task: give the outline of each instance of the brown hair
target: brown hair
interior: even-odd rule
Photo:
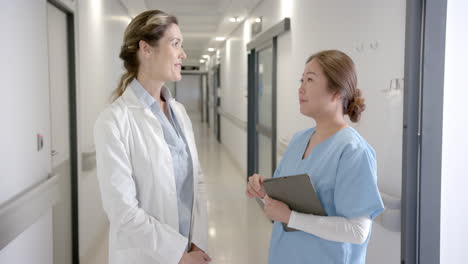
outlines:
[[[122,76],[117,87],[112,94],[112,102],[123,94],[127,86],[138,74],[139,62],[137,56],[137,52],[139,48],[139,41],[142,40],[154,47],[158,45],[159,40],[163,37],[166,30],[171,24],[178,24],[178,20],[175,16],[169,15],[162,11],[158,10],[149,10],[151,11],[146,11],[133,18],[129,25],[127,27],[124,34],[123,42],[119,56],[123,61],[126,71]]]
[[[357,122],[360,120],[361,114],[365,109],[365,101],[361,94],[361,90],[357,88],[357,77],[354,63],[350,57],[341,51],[335,50],[327,50],[314,54],[308,58],[306,64],[315,58],[322,68],[328,81],[328,87],[331,92],[337,92],[341,94],[343,98],[343,114],[347,114],[352,122]]]

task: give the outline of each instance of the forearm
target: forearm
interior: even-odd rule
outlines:
[[[360,244],[364,243],[366,241],[369,234],[372,221],[367,217],[363,217],[348,219],[344,217],[334,216],[319,216],[308,214],[304,214],[293,211],[289,220],[288,227],[303,231],[331,241],[347,243]]]

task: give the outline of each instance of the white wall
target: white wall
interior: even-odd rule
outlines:
[[[466,116],[464,107],[468,96],[468,91],[466,83],[466,63],[468,59],[468,36],[466,28],[468,24],[468,2],[461,0],[448,0],[446,36],[445,59],[445,74],[443,112],[442,162],[441,197],[440,263],[460,264],[465,263],[468,258],[467,246],[468,242],[468,230],[466,226],[468,215],[468,195],[466,191],[468,184],[468,165],[467,161],[468,153],[468,140],[466,136],[468,129],[468,120]]]
[[[391,79],[402,79],[404,68],[405,1],[379,1],[367,0],[345,1],[335,0],[323,1],[299,0],[295,1],[281,0],[263,1],[250,15],[249,18],[261,16],[263,20],[263,31],[279,22],[285,17],[291,17],[291,31],[278,38],[278,68],[277,83],[278,91],[277,126],[278,140],[289,140],[294,133],[301,129],[313,126],[314,122],[300,114],[297,99],[297,90],[306,59],[310,54],[327,49],[339,49],[350,55],[357,65],[359,87],[366,98],[367,108],[363,114],[361,122],[353,125],[377,151],[379,187],[381,191],[397,198],[401,197],[401,171],[403,91],[389,93],[382,91],[389,88]],[[247,90],[247,64],[246,45],[250,40],[249,19],[228,38],[220,53],[222,73],[222,109],[246,122],[247,101],[244,95]],[[391,232],[378,225],[374,225],[374,231],[368,253],[368,263],[398,263],[400,256],[400,233]],[[238,144],[246,141],[246,132],[233,126],[227,127],[224,123],[221,129],[223,142],[236,161],[246,168],[246,144]]]
[[[106,104],[110,103],[110,97],[112,92],[117,86],[120,76],[123,72],[123,68],[122,63],[119,57],[120,47],[122,45],[123,33],[130,20],[126,10],[119,0],[83,0],[79,2],[79,45],[80,63],[79,67],[80,73],[80,100],[83,104],[81,108],[81,143],[84,151],[89,151],[93,150],[93,128],[95,120]]]
[[[51,169],[50,150],[49,95],[48,78],[48,66],[46,0],[18,0],[16,1],[2,1],[0,12],[0,30],[2,34],[0,44],[0,56],[3,60],[0,64],[0,75],[3,83],[0,89],[3,99],[0,105],[0,118],[2,125],[0,132],[1,141],[0,154],[0,205],[12,197],[46,178]],[[47,264],[53,262],[52,245],[52,215],[49,211],[8,245],[0,251],[0,263],[30,263]],[[45,146],[41,151],[37,152],[36,133],[45,134]]]
[[[123,38],[123,33],[130,20],[126,9],[119,0],[79,0],[78,5],[79,63],[78,67],[79,71],[78,79],[79,87],[79,128],[80,136],[79,140],[80,148],[83,152],[92,152],[94,148],[93,131],[94,123],[98,115],[110,101],[111,92],[116,88],[123,70],[122,62],[118,56]],[[106,233],[108,222],[102,207],[101,198],[95,169],[80,172],[79,208],[80,256],[84,261],[92,254],[97,243],[101,243]]]
[[[52,210],[50,210],[46,213],[27,229],[0,251],[0,263],[5,264],[29,264],[33,263],[42,264],[49,264],[53,263],[53,240],[52,235],[53,231],[52,224]]]
[[[227,38],[224,48],[220,50],[219,57],[221,68],[220,79],[221,77],[221,106],[222,110],[230,114],[243,122],[247,122],[247,68],[246,70],[247,56],[245,49],[246,43],[243,38],[242,26],[240,26],[228,40]],[[230,156],[233,158],[237,166],[246,172],[247,156],[247,134],[245,130],[235,125],[227,118],[221,116],[221,140]]]

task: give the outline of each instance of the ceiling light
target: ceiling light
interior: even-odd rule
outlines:
[[[234,23],[237,22],[241,22],[242,20],[242,18],[240,17],[231,17],[230,16],[229,21]]]
[[[215,40],[218,41],[224,41],[225,39],[225,37],[216,37]]]
[[[210,53],[211,52],[215,51],[215,48],[209,48],[207,49]]]
[[[210,56],[205,54],[206,55],[202,55],[203,58],[208,59],[210,58]]]
[[[201,59],[198,61],[201,63],[205,63],[205,60]]]
[[[255,18],[254,21],[255,23],[259,23],[263,21],[262,20],[259,16],[259,18]]]

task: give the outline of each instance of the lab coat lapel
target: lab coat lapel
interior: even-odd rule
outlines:
[[[132,111],[136,122],[140,123],[139,127],[143,130],[143,134],[145,138],[146,144],[151,162],[153,173],[153,177],[160,172],[159,166],[163,165],[169,167],[170,174],[166,178],[168,185],[170,191],[176,199],[176,190],[175,179],[173,174],[174,168],[168,145],[165,141],[162,127],[159,121],[149,109],[145,107],[138,99],[132,90],[127,88],[123,95],[125,100],[128,105],[130,111]]]

